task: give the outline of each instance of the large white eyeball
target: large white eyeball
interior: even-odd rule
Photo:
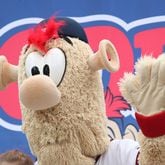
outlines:
[[[27,57],[25,63],[25,69],[27,77],[34,76],[32,75],[42,74],[43,67],[44,61],[42,55],[38,52],[37,51],[30,53]]]
[[[27,77],[34,76],[38,74],[49,76],[54,82],[58,87],[61,82],[65,73],[66,65],[66,59],[65,54],[61,49],[57,48],[51,48],[43,57],[43,55],[36,51],[29,54],[26,59],[25,64],[25,69],[27,76]]]
[[[65,73],[66,65],[66,59],[65,54],[61,49],[57,48],[53,48],[51,49],[50,49],[44,57],[44,63],[43,70],[43,74],[50,76],[50,77],[54,82],[58,87],[61,82]]]

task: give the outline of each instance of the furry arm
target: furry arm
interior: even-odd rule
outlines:
[[[69,143],[63,143],[58,145],[53,145],[43,146],[40,150],[40,154],[39,152],[37,156],[38,160],[38,164],[45,165],[80,165],[94,165],[95,161],[94,159],[87,157],[83,156],[79,150],[80,149],[74,146],[76,145]]]
[[[165,54],[161,54],[157,59],[149,56],[146,56],[142,58],[136,63],[135,68],[135,74],[130,73],[126,73],[123,79],[119,82],[121,93],[129,103],[137,109],[136,117],[141,130],[139,134],[140,151],[139,160],[140,165],[164,165],[165,159],[165,131],[164,127],[165,121],[165,76]]]

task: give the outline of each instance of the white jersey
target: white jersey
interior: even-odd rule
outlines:
[[[138,142],[133,141],[133,140],[128,139],[125,139],[121,140],[114,140],[111,142],[109,147],[107,151],[103,154],[100,157],[96,164],[97,165],[136,165],[137,153],[138,155],[139,150],[139,146]]]

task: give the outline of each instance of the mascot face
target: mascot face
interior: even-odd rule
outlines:
[[[72,28],[70,32],[70,26],[68,22],[59,21],[55,22],[54,20],[50,19],[49,21],[37,27],[34,31],[29,37],[29,44],[23,51],[20,59],[19,82],[20,99],[22,104],[26,107],[32,110],[42,110],[47,109],[53,107],[57,105],[61,102],[61,98],[65,102],[73,102],[73,104],[77,103],[79,105],[80,103],[76,101],[78,98],[83,97],[82,93],[86,92],[86,96],[90,98],[89,95],[89,87],[94,86],[96,91],[100,88],[95,85],[100,83],[100,79],[98,78],[98,74],[93,67],[94,63],[98,63],[99,60],[89,58],[94,54],[88,44],[86,43],[87,41],[85,34],[81,28],[76,26],[77,34],[72,34]],[[71,22],[71,25],[74,30],[73,22]],[[103,52],[102,48],[100,48],[101,53]],[[94,65],[98,66],[101,64],[96,64]],[[83,101],[87,101],[87,97],[86,99]],[[79,92],[82,90],[84,92]]]
[[[29,36],[29,45],[30,45],[22,55],[20,62],[21,67],[20,74],[20,93],[21,103],[26,107],[33,110],[42,110],[53,107],[59,103],[62,97],[66,97],[66,95],[71,95],[76,92],[69,89],[77,89],[81,83],[81,79],[89,78],[90,71],[87,67],[87,61],[89,56],[92,52],[88,45],[84,42],[78,39],[74,39],[64,34],[68,34],[75,35],[70,32],[68,32],[69,26],[70,21],[66,26],[64,22],[60,21],[55,22],[54,20],[50,19],[49,21],[36,28],[34,32]],[[79,31],[83,34],[78,34],[77,37],[82,38],[86,40],[85,34],[79,26],[80,30]],[[60,27],[63,26],[63,29]],[[88,70],[88,73],[85,72]],[[61,92],[63,93],[61,96]],[[65,27],[68,26],[68,28]]]
[[[94,54],[90,48],[87,44],[82,41],[78,39],[73,39],[68,37],[67,40],[63,38],[54,39],[48,43],[48,52],[42,52],[38,50],[31,46],[21,57],[20,62],[19,81],[20,79],[20,94],[21,102],[28,108],[34,110],[43,110],[54,106],[61,102],[61,99],[66,99],[70,102],[77,99],[69,98],[72,96],[81,97],[79,89],[88,90],[88,81],[96,76],[93,72],[89,67],[87,63],[90,54]],[[98,80],[95,80],[94,84],[98,82]]]

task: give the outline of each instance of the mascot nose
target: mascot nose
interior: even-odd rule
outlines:
[[[57,105],[60,101],[61,98],[61,94],[53,80],[47,76],[43,75],[35,75],[37,76],[33,76],[25,80],[20,87],[19,93],[21,102],[26,107],[32,110],[44,110],[53,106]]]

